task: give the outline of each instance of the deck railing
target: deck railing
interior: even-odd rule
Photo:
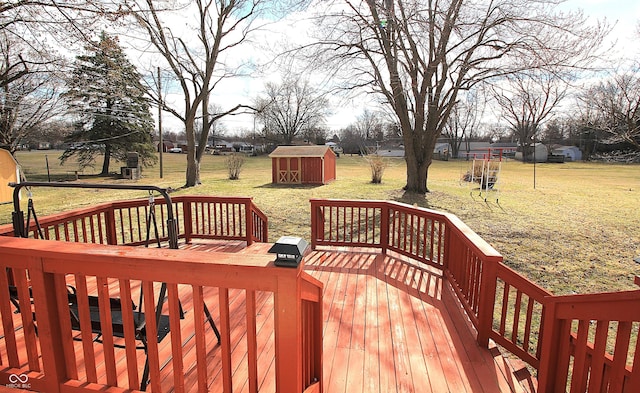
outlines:
[[[561,391],[568,385],[575,391],[602,392],[640,392],[640,341],[638,335],[640,316],[640,291],[628,291],[624,292],[549,297],[547,301],[544,325],[545,338],[543,344],[539,380],[540,391],[550,392]]]
[[[193,238],[232,240],[246,240],[248,245],[254,242],[267,242],[268,233],[267,218],[253,203],[251,198],[239,197],[223,197],[189,196],[187,197],[176,197],[172,199],[182,204],[185,226],[183,235],[188,242]]]
[[[44,239],[74,242],[119,245],[140,245],[148,242],[152,244],[158,241],[165,242],[169,240],[169,229],[167,225],[167,208],[165,199],[139,199],[133,200],[112,202],[38,218]],[[172,198],[173,209],[178,237],[189,241],[195,238],[229,240],[244,240],[249,245],[255,242],[268,242],[268,219],[253,202],[251,198],[241,197],[178,196]],[[28,231],[30,237],[37,238],[41,237],[34,221],[30,220]],[[13,235],[13,227],[9,225],[0,227],[0,235]]]
[[[574,389],[584,392],[587,381],[595,387],[588,391],[601,392],[600,386],[612,386],[616,389],[606,391],[640,391],[640,343],[637,339],[640,322],[640,291],[633,291],[609,298],[605,306],[596,307],[588,312],[589,304],[599,304],[598,296],[584,298],[573,296],[557,297],[517,273],[502,263],[502,256],[454,215],[387,201],[322,200],[312,199],[311,204],[312,247],[333,246],[373,247],[397,252],[419,262],[442,269],[477,332],[477,342],[486,347],[491,339],[539,371],[540,392],[555,392]],[[615,338],[615,344],[604,345],[605,339],[596,337],[595,345],[587,340],[590,321],[598,321],[599,331],[595,334]],[[577,312],[578,307],[585,307],[585,313]],[[634,311],[625,313],[631,307]]]
[[[322,284],[301,269],[274,267],[271,255],[244,255],[217,253],[215,259],[208,253],[185,250],[127,248],[90,244],[44,242],[32,239],[0,237],[0,288],[0,312],[2,316],[2,337],[0,341],[1,381],[13,381],[10,375],[19,376],[20,383],[39,391],[84,392],[89,385],[93,389],[111,387],[138,390],[142,381],[146,359],[151,390],[161,392],[163,381],[169,379],[175,391],[208,391],[210,382],[218,376],[225,391],[239,391],[246,382],[249,391],[258,391],[261,384],[267,384],[266,390],[284,392],[321,391],[322,371]],[[163,340],[148,339],[146,352],[135,348],[141,344],[134,335],[134,306],[143,292],[143,300],[135,311],[145,312],[146,337],[156,337],[163,327],[155,319],[158,304],[170,335]],[[111,298],[122,299],[122,318],[125,328],[120,349],[111,326],[110,303]],[[88,293],[99,298],[102,336],[96,341],[89,318]],[[72,329],[68,296],[69,284],[77,295],[81,330]],[[210,309],[222,335],[219,348],[212,328],[205,318]],[[273,314],[259,310],[266,296],[272,296],[275,307]],[[275,372],[269,360],[262,362],[261,352],[275,351]],[[167,303],[159,302],[159,288],[165,283],[167,290]],[[16,298],[20,308],[19,316],[14,311]],[[12,300],[9,285],[17,289]],[[183,304],[192,306],[183,313]],[[267,382],[272,374],[273,386]]]
[[[485,346],[493,340],[538,370],[541,392],[554,392],[565,386],[569,389],[600,391],[604,385],[611,391],[637,391],[640,376],[638,332],[640,325],[640,291],[610,294],[555,296],[520,275],[502,263],[502,256],[456,217],[449,214],[387,201],[311,200],[311,216],[312,246],[348,246],[374,248],[398,253],[418,262],[441,269],[477,331],[478,344]],[[155,240],[155,231],[147,231],[150,204],[145,200],[107,204],[42,218],[41,225],[46,229],[44,237],[72,242],[142,245],[148,236]],[[179,236],[188,240],[194,238],[244,239],[248,243],[267,238],[266,217],[246,199],[199,197],[176,197],[174,201]],[[312,279],[306,277],[300,285],[300,328],[306,333],[300,345],[304,386],[319,387],[314,383],[321,361],[321,341],[315,329],[319,325],[318,286],[306,284]],[[160,201],[156,215],[159,229],[157,238],[164,242],[167,236],[163,207]],[[27,338],[35,334],[29,328],[29,313],[22,313],[22,335]],[[1,310],[5,329],[10,326],[6,319],[11,305],[3,303]],[[39,257],[30,257],[15,265],[20,278],[20,270]],[[6,337],[7,348],[19,347],[17,340]],[[28,288],[24,285],[17,288],[22,297],[28,296]],[[251,289],[247,289],[247,304],[252,303]],[[0,233],[12,234],[11,228],[0,228]],[[225,299],[225,290],[219,295]]]
[[[313,248],[324,245],[380,248],[384,250],[392,250],[425,263],[441,268],[443,264],[444,230],[444,221],[440,213],[424,209],[418,210],[406,205],[391,202],[327,200],[311,199],[312,230],[311,239]]]

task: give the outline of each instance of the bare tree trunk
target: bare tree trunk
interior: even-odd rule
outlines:
[[[421,163],[416,160],[415,156],[410,155],[406,155],[405,159],[407,167],[407,178],[405,187],[403,188],[405,191],[423,194],[429,192],[427,185],[427,180],[429,164],[425,163]]]
[[[105,144],[105,149],[103,163],[102,168],[101,175],[107,175],[109,174],[109,170],[111,153],[111,148],[109,144]]]
[[[186,180],[185,187],[192,187],[200,184],[200,163],[196,156],[194,123],[195,123],[194,116],[188,116],[186,123],[185,121],[187,140],[187,161]]]
[[[192,158],[188,158],[187,164],[186,179],[185,187],[192,187],[197,185],[201,183],[200,180],[200,162]],[[195,154],[194,150],[188,149],[187,156]]]
[[[429,192],[427,184],[428,172],[428,168],[432,162],[433,148],[432,144],[423,142],[420,133],[415,130],[408,131],[410,132],[403,131],[403,138],[405,145],[405,161],[407,166],[406,177],[407,178],[406,185],[403,187],[404,191],[422,194]]]

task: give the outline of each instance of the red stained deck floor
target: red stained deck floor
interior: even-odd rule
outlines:
[[[514,363],[506,360],[495,347],[490,350],[480,348],[475,340],[475,334],[446,282],[439,271],[403,258],[384,255],[377,250],[338,250],[313,251],[305,260],[305,270],[324,283],[324,392],[354,392],[435,392],[520,392],[535,391],[535,381],[521,364],[514,370]],[[265,252],[270,245],[257,244],[239,252]],[[203,249],[203,244],[193,246]]]

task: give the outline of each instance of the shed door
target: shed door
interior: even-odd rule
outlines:
[[[301,178],[300,175],[300,157],[294,157],[288,158],[283,157],[278,159],[278,183],[300,183]]]

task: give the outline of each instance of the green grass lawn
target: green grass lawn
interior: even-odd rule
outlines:
[[[429,171],[429,192],[426,196],[406,195],[401,191],[405,177],[405,168],[403,159],[390,159],[382,184],[372,185],[368,164],[360,157],[343,156],[338,159],[337,180],[325,186],[275,186],[271,184],[271,170],[269,157],[247,157],[238,181],[228,181],[224,156],[204,156],[201,168],[202,186],[180,190],[185,178],[186,156],[181,154],[164,154],[164,177],[160,179],[158,166],[144,170],[143,179],[136,182],[111,178],[94,177],[89,170],[80,174],[80,181],[93,183],[148,184],[176,189],[175,194],[199,194],[223,196],[251,196],[269,218],[270,239],[274,240],[281,235],[294,235],[309,238],[310,230],[309,198],[370,199],[386,199],[454,213],[491,244],[504,256],[506,264],[556,294],[581,293],[634,289],[633,278],[640,273],[640,265],[633,261],[640,253],[640,166],[591,163],[536,164],[534,190],[534,165],[511,161],[503,163],[497,204],[493,195],[486,203],[469,184],[459,180],[471,163],[463,161],[434,162]],[[39,216],[110,200],[144,197],[144,193],[123,191],[38,188],[32,192]],[[19,152],[17,157],[29,181],[47,181],[45,154],[48,158],[52,180],[74,180],[76,167],[71,164],[60,166],[57,160],[60,152],[50,151]],[[0,205],[0,223],[11,222],[12,205]],[[111,171],[119,171],[119,163],[114,163]]]

